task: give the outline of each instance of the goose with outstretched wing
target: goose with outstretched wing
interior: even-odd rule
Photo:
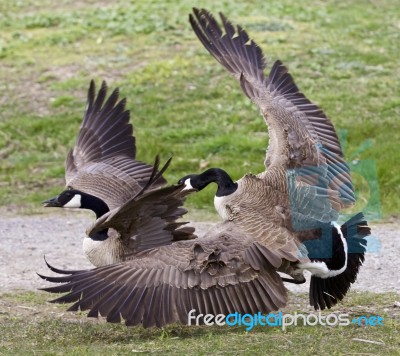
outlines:
[[[304,281],[303,271],[307,269],[313,273],[310,292],[311,304],[318,308],[329,307],[341,300],[355,279],[364,258],[365,239],[356,239],[357,249],[348,249],[361,229],[364,236],[370,232],[361,216],[345,223],[351,225],[357,220],[358,229],[345,231],[336,222],[342,209],[353,206],[355,199],[349,168],[344,159],[340,144],[333,125],[320,108],[308,100],[299,90],[285,66],[278,60],[272,66],[269,75],[265,76],[266,61],[260,48],[240,26],[235,26],[221,13],[222,27],[207,10],[194,9],[190,17],[190,22],[197,36],[208,51],[238,80],[243,91],[259,108],[269,130],[269,144],[265,160],[266,170],[256,175],[247,174],[235,183],[227,172],[219,168],[211,168],[201,174],[191,174],[180,179],[188,188],[200,190],[214,181],[218,186],[214,201],[216,209],[223,220],[232,222],[264,247],[274,251],[285,261],[279,269],[293,277],[299,283]]]
[[[91,81],[88,92],[87,106],[74,148],[70,150],[67,156],[65,167],[66,189],[57,196],[44,202],[44,207],[91,209],[96,215],[96,221],[88,230],[83,242],[83,249],[90,262],[96,266],[124,261],[126,255],[153,247],[168,244],[177,240],[193,238],[193,228],[184,226],[182,222],[176,222],[187,212],[182,207],[185,195],[166,198],[166,192],[162,191],[148,195],[150,191],[157,191],[167,184],[161,174],[168,166],[169,162],[158,172],[159,160],[157,156],[154,166],[136,160],[136,148],[132,125],[129,121],[131,113],[125,109],[126,99],[119,100],[119,90],[115,89],[107,99],[107,86],[104,80],[96,96],[95,83]],[[124,212],[124,218],[120,218]]]

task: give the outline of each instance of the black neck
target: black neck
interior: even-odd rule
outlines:
[[[106,240],[109,236],[108,235],[108,229],[104,229],[104,230],[99,231],[95,233],[90,236],[91,239],[97,241],[102,241]]]
[[[228,174],[228,173],[223,170],[219,168],[212,168],[207,170],[201,174],[194,176],[191,179],[192,186],[197,189],[201,190],[214,181],[218,186],[216,194],[217,197],[226,196],[231,194],[237,190],[238,184],[234,182]]]
[[[96,215],[97,219],[106,213],[109,212],[109,208],[105,202],[101,199],[89,194],[85,193],[81,193],[82,198],[81,201],[81,208],[85,209],[89,209],[93,211]]]
[[[106,203],[101,199],[95,196],[86,193],[82,193],[81,208],[85,209],[89,209],[93,211],[96,215],[97,220],[103,215],[110,211]],[[91,238],[96,241],[105,241],[108,237],[108,229],[104,229],[95,233]]]

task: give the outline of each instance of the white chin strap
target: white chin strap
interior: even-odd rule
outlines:
[[[63,204],[63,208],[80,208],[81,206],[81,195],[79,194],[75,194],[73,198],[64,205]]]
[[[184,185],[185,183],[185,188],[182,190],[194,190],[194,189],[191,184],[190,182],[190,178],[189,178],[185,180]]]

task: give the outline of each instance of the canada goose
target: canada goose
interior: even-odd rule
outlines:
[[[290,275],[299,283],[304,281],[303,270],[308,269],[313,274],[310,289],[310,302],[316,309],[330,307],[342,299],[353,282],[363,261],[366,241],[364,237],[371,232],[360,214],[356,216],[341,227],[336,223],[340,210],[353,206],[355,198],[349,169],[344,159],[340,144],[333,125],[319,107],[312,103],[300,92],[286,68],[279,60],[274,63],[268,77],[263,76],[266,64],[262,51],[240,26],[235,27],[221,13],[222,29],[209,11],[194,9],[189,21],[197,36],[208,51],[230,72],[239,80],[242,90],[260,109],[269,130],[270,139],[265,161],[266,170],[258,175],[248,174],[236,182],[221,168],[211,168],[201,174],[185,176],[179,181],[191,189],[201,190],[213,181],[218,186],[214,201],[215,207],[223,220],[232,222],[248,235],[269,249],[275,251],[285,262],[277,269]],[[309,248],[307,262],[298,260],[304,245]],[[316,249],[315,240],[321,241]],[[346,226],[353,226],[349,231]],[[351,241],[352,249],[348,246]],[[353,248],[354,241],[357,246]]]
[[[119,90],[115,89],[106,101],[107,85],[103,82],[96,97],[95,83],[91,81],[88,93],[87,106],[74,149],[69,150],[66,161],[66,183],[67,189],[55,197],[43,202],[45,207],[78,208],[92,210],[96,215],[96,221],[88,230],[83,242],[83,249],[90,262],[96,266],[115,263],[124,260],[126,255],[141,251],[153,247],[168,244],[176,240],[192,238],[193,227],[182,227],[183,223],[177,223],[177,219],[187,212],[181,207],[185,194],[177,195],[170,188],[162,189],[166,182],[162,177],[162,173],[168,166],[169,162],[157,173],[159,161],[157,157],[154,167],[136,160],[135,139],[132,126],[129,122],[130,111],[125,110],[126,99],[118,101]]]
[[[119,322],[124,318],[126,325],[161,326],[178,321],[187,325],[190,311],[195,310],[196,314],[228,314],[237,312],[243,314],[267,313],[282,307],[287,304],[287,294],[283,281],[303,281],[301,264],[309,264],[318,260],[307,256],[301,248],[301,240],[320,238],[322,228],[334,234],[332,242],[335,254],[331,259],[324,257],[320,259],[321,265],[313,264],[317,271],[313,277],[310,293],[311,304],[322,309],[333,305],[344,296],[357,274],[360,265],[364,258],[365,237],[370,233],[362,214],[358,214],[341,226],[332,222],[342,207],[353,204],[354,200],[350,177],[332,126],[322,113],[316,112],[315,122],[321,122],[324,129],[328,126],[327,145],[332,139],[335,156],[331,157],[323,148],[312,146],[316,135],[321,132],[318,125],[312,135],[299,124],[292,123],[287,133],[279,131],[279,121],[272,125],[271,134],[276,136],[270,143],[268,162],[269,170],[258,176],[247,175],[241,180],[248,181],[249,187],[241,193],[244,205],[227,206],[225,199],[232,196],[243,188],[241,181],[233,182],[227,173],[219,169],[211,169],[204,174],[185,176],[178,185],[165,188],[170,190],[170,194],[180,196],[203,187],[213,181],[218,184],[216,206],[225,221],[213,227],[205,236],[191,240],[179,241],[141,251],[135,254],[133,259],[89,270],[68,271],[55,268],[47,264],[52,271],[63,276],[50,277],[39,275],[44,279],[59,285],[43,289],[52,293],[68,293],[52,301],[60,303],[74,303],[68,310],[89,310],[88,316],[95,317],[99,315],[106,317],[108,322]],[[278,77],[270,83],[278,88],[293,90],[294,109],[304,100],[304,105],[311,110],[318,110],[293,88],[294,84],[287,73],[278,68]],[[287,168],[303,168],[318,173],[311,185],[310,177],[297,176]],[[293,217],[301,222],[306,221],[313,229],[305,231],[293,231]],[[242,223],[237,217],[248,210],[255,216],[251,224]],[[262,62],[262,55],[254,44],[249,47],[251,58]],[[254,195],[249,194],[249,204],[245,204],[252,183],[260,193],[259,199],[262,203],[254,200]],[[195,10],[195,14],[204,23],[210,21],[208,12]],[[332,199],[317,208],[310,203],[321,197]],[[290,203],[289,194],[291,190],[300,210],[295,212]],[[340,168],[341,176],[335,177],[327,162]],[[300,132],[307,143],[307,147],[297,146]],[[359,249],[347,255],[345,245],[354,245]],[[264,202],[264,190],[271,192],[271,202]],[[326,183],[326,188],[315,185],[316,177]],[[326,267],[329,279],[317,277],[318,271],[323,274]],[[295,279],[282,278],[278,272],[285,272]],[[268,208],[275,198],[283,204]],[[268,176],[272,177],[270,188],[263,183]],[[301,209],[301,201],[311,206],[309,210]],[[346,185],[339,194],[338,184],[343,181]],[[221,38],[216,28],[213,32],[217,41]],[[282,96],[280,100],[286,100],[284,91],[275,93]],[[298,189],[298,182],[303,183],[304,190]],[[298,109],[300,117],[308,113]],[[282,147],[277,144],[282,140],[286,143]],[[291,172],[287,181],[285,172]],[[247,68],[253,69],[250,61]],[[297,155],[300,150],[303,155]]]

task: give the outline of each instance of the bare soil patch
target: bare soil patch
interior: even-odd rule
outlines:
[[[85,257],[82,250],[82,240],[85,235],[85,231],[92,221],[93,217],[89,214],[73,212],[64,212],[60,214],[40,215],[25,216],[21,215],[3,217],[0,222],[0,293],[16,290],[35,290],[46,285],[36,274],[36,272],[44,274],[49,272],[44,261],[43,256],[54,266],[65,269],[83,269],[92,267]],[[357,282],[353,286],[354,290],[378,292],[392,291],[400,293],[399,276],[397,259],[400,254],[400,226],[398,222],[373,225],[372,230],[375,243],[379,244],[375,252],[367,253],[365,262],[361,269]],[[213,224],[206,222],[193,222],[200,236]],[[287,285],[288,289],[294,292],[308,292],[308,283],[298,286]]]

